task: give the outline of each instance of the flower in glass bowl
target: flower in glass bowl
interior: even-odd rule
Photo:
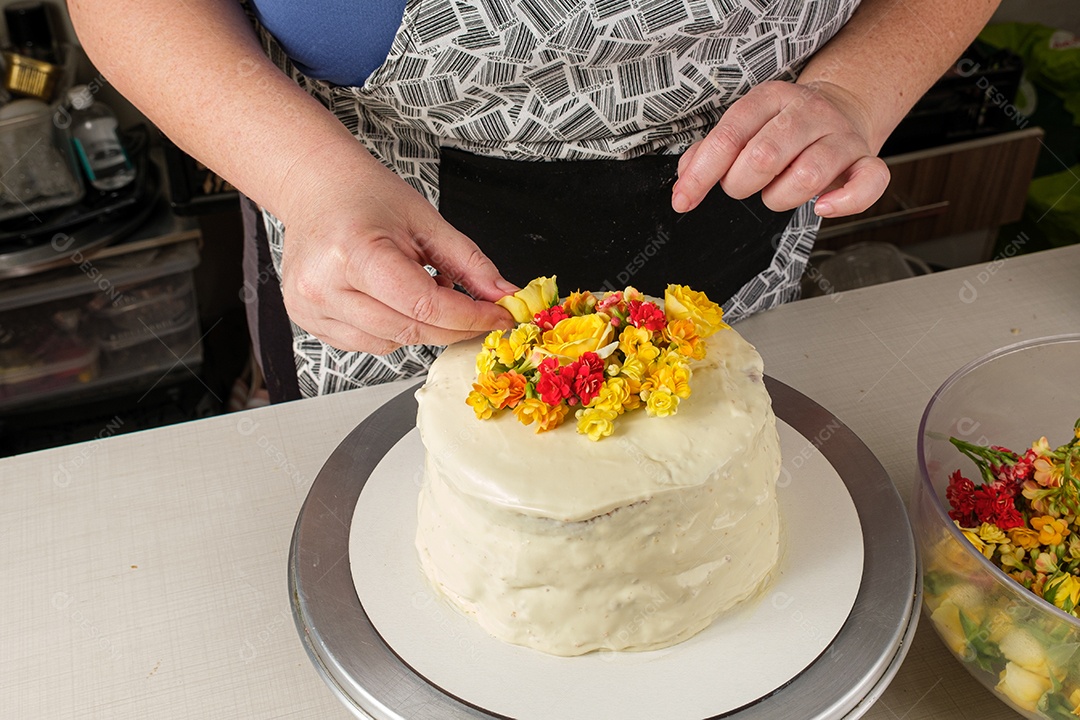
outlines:
[[[1080,396],[1075,374],[1080,365],[1080,335],[1067,335],[1008,346],[966,366],[946,381],[930,401],[920,425],[918,458],[921,476],[912,501],[912,520],[923,568],[924,612],[947,647],[982,684],[1027,718],[1077,718],[1080,706],[1080,530],[1075,523],[1080,505]],[[1062,434],[1057,443],[1031,439],[1045,432]]]

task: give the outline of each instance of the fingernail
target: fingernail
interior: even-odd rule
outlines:
[[[688,212],[691,208],[691,204],[689,198],[681,192],[675,192],[672,199],[672,206],[675,211],[681,213]]]
[[[814,206],[814,210],[817,215],[823,217],[831,214],[834,209],[831,203],[827,201],[817,201]]]
[[[496,280],[494,284],[499,290],[507,294],[513,294],[519,290],[519,288],[511,283],[501,278]]]

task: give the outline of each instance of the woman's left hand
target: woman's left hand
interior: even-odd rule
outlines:
[[[688,148],[679,162],[679,179],[673,187],[672,207],[679,213],[694,209],[717,182],[729,196],[741,200],[761,190],[764,204],[775,212],[797,207],[819,195],[814,211],[822,217],[836,217],[863,212],[883,194],[891,177],[886,164],[875,155],[879,147],[872,137],[869,116],[854,96],[830,82],[800,84],[777,81],[760,84],[732,105],[706,138]]]

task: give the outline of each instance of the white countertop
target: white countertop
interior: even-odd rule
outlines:
[[[0,718],[352,718],[312,668],[294,628],[286,585],[287,559],[293,525],[308,488],[327,456],[359,421],[409,383],[398,383],[114,437],[117,428],[104,427],[98,441],[0,460]],[[882,462],[906,501],[916,476],[915,443],[919,418],[934,389],[959,366],[995,348],[1025,339],[1080,330],[1080,247],[1072,247],[791,304],[741,322],[736,328],[762,351],[767,372],[824,405],[861,437]],[[976,718],[983,720],[1018,717],[968,676],[924,621],[898,677],[865,717],[873,719]]]

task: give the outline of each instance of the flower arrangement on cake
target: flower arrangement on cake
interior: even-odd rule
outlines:
[[[510,312],[519,325],[510,331],[494,330],[485,339],[476,360],[477,380],[466,400],[480,420],[508,409],[525,426],[535,423],[537,433],[554,429],[574,410],[578,431],[595,441],[611,435],[619,415],[643,408],[650,417],[666,417],[676,414],[680,402],[690,397],[691,362],[706,357],[705,338],[728,326],[722,320],[722,309],[702,293],[677,284],[666,287],[663,309],[632,287],[596,296],[587,291],[573,292],[560,304],[555,276],[534,279],[525,288],[496,302]]]

